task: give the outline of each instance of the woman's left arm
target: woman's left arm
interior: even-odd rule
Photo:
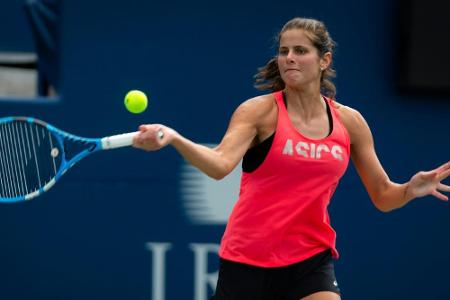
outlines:
[[[372,201],[376,207],[382,211],[387,212],[403,206],[415,198],[431,195],[443,201],[448,201],[448,197],[441,192],[450,192],[450,186],[442,183],[442,181],[450,176],[450,161],[431,171],[421,171],[416,174],[406,183],[400,184],[391,181],[382,166],[376,154],[372,134],[367,123],[361,114],[355,110],[344,106],[340,106],[341,118],[349,133],[351,142],[351,155],[353,163]]]

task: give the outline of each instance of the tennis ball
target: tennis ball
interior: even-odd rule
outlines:
[[[137,114],[142,113],[146,109],[148,102],[146,94],[141,91],[137,90],[130,90],[126,95],[124,101],[125,106],[129,112]]]

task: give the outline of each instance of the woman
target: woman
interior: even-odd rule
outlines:
[[[159,149],[170,144],[190,163],[214,179],[220,179],[230,173],[243,158],[243,170],[239,199],[229,219],[221,244],[219,255],[221,259],[218,283],[214,299],[284,299],[329,300],[340,299],[340,292],[335,277],[332,259],[339,257],[335,245],[336,234],[330,224],[327,208],[340,178],[345,172],[350,156],[375,206],[383,211],[389,211],[403,206],[414,198],[431,195],[447,202],[448,197],[441,193],[450,191],[450,187],[441,183],[450,173],[450,162],[428,172],[418,172],[408,183],[398,184],[390,181],[376,155],[370,130],[360,113],[335,101],[335,88],[331,80],[335,73],[332,66],[334,44],[323,23],[312,19],[295,18],[285,24],[278,36],[279,52],[256,76],[258,89],[269,89],[275,92],[244,101],[234,112],[224,138],[216,148],[212,149],[192,142],[168,127],[157,124],[140,126],[140,134],[134,139],[134,146],[150,151]]]

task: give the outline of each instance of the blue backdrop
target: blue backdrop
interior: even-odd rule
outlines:
[[[431,169],[448,160],[450,144],[448,137],[450,98],[443,96],[400,94],[395,87],[398,11],[395,2],[387,0],[307,1],[209,1],[153,3],[149,1],[82,1],[63,1],[61,12],[60,42],[61,56],[60,74],[61,96],[57,101],[12,101],[4,98],[0,103],[1,115],[28,115],[40,118],[77,135],[95,137],[136,130],[140,123],[159,122],[172,126],[192,140],[203,143],[218,143],[227,127],[229,118],[239,103],[260,93],[252,87],[254,74],[274,53],[273,37],[287,20],[296,16],[314,17],[324,21],[338,45],[334,63],[337,70],[338,101],[360,111],[371,126],[380,160],[393,181],[404,182],[417,171]],[[154,154],[129,148],[102,153],[88,158],[73,169],[47,194],[31,202],[0,206],[0,299],[112,299],[206,299],[214,289],[218,259],[215,253],[224,229],[224,214],[234,200],[237,188],[235,176],[219,186],[194,172],[170,147]],[[450,226],[449,205],[428,197],[414,201],[402,209],[386,214],[378,212],[371,202],[354,170],[351,166],[340,185],[330,207],[332,222],[338,233],[338,248],[342,257],[336,262],[336,274],[345,299],[450,299],[450,259],[446,252],[450,245],[447,231]],[[27,21],[17,22],[22,18],[19,1],[7,0],[0,5],[2,16],[17,14],[18,18],[3,18],[8,22],[0,31],[10,41],[1,50],[32,49]],[[129,89],[140,89],[148,94],[150,101],[148,110],[140,115],[131,115],[123,108],[123,97]]]

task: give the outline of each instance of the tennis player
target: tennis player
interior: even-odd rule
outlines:
[[[450,187],[441,182],[450,175],[450,162],[430,171],[417,172],[407,183],[399,184],[391,181],[378,160],[369,126],[359,112],[335,101],[336,90],[331,80],[336,74],[332,67],[334,43],[323,23],[314,19],[294,18],[285,24],[278,36],[278,54],[260,69],[256,77],[256,87],[273,92],[245,101],[236,109],[221,143],[213,149],[194,143],[167,126],[156,124],[140,125],[140,134],[134,139],[134,146],[149,151],[157,150],[170,144],[190,163],[211,177],[221,179],[232,171],[243,158],[240,195],[229,219],[220,247],[220,271],[214,300],[266,300],[278,299],[333,300],[340,299],[340,292],[334,272],[333,259],[337,259],[336,234],[330,224],[327,208],[340,179],[346,171],[350,156],[375,206],[385,212],[402,207],[414,198],[430,195],[447,202]],[[158,139],[158,132],[165,135]]]

